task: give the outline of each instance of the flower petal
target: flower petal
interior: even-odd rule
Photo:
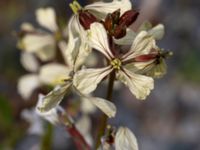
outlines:
[[[98,17],[100,18],[98,19],[104,19],[108,13],[112,13],[117,10],[120,9],[121,13],[121,15],[125,12],[131,9],[132,8],[131,1],[129,0],[114,0],[111,2],[96,2],[92,4],[85,6],[85,10],[86,9],[92,12],[93,12],[94,15]]]
[[[88,94],[94,91],[99,83],[100,83],[102,79],[108,75],[112,70],[110,66],[109,67],[98,69],[83,69],[75,73],[73,81],[74,86],[78,89],[81,93]]]
[[[56,21],[56,15],[54,9],[49,7],[50,8],[41,8],[36,11],[36,18],[38,22],[41,26],[45,27],[51,31],[54,32],[59,29],[58,28]]]
[[[126,53],[123,57],[123,61],[125,61],[135,58],[137,56],[143,55],[145,54],[149,54],[151,50],[155,47],[156,47],[155,43],[155,39],[145,31],[141,31],[136,37],[134,40],[132,45],[131,48],[128,53]]]
[[[26,51],[31,52],[35,52],[42,49],[47,46],[52,45],[50,46],[55,46],[55,41],[52,35],[51,34],[43,33],[45,34],[41,33],[39,35],[39,33],[37,34],[28,34],[22,39],[23,49]]]
[[[130,130],[130,129],[124,127],[120,127],[117,132],[116,134],[115,141],[115,146],[116,150],[138,150],[138,145],[137,140],[135,136]]]
[[[154,87],[154,82],[152,78],[150,77],[149,77],[142,75],[136,74],[124,68],[122,69],[125,71],[119,71],[120,78],[118,79],[120,80],[126,85],[127,85],[132,93],[133,94],[135,95],[137,99],[141,99],[142,100],[146,99],[146,98],[150,93],[150,92]]]
[[[158,24],[158,25],[154,27],[150,30],[149,29],[148,34],[153,36],[156,40],[159,40],[163,38],[165,32],[164,29],[164,25],[160,24]]]
[[[106,56],[109,60],[113,58],[114,57],[111,51],[110,50],[108,40],[107,34],[105,29],[103,25],[99,23],[94,23],[90,26],[90,30],[89,39],[91,47],[95,48],[97,50]]]
[[[56,45],[47,45],[45,46],[41,49],[35,52],[36,56],[42,61],[49,61],[55,58],[56,53],[55,46]]]
[[[22,53],[21,54],[20,61],[24,68],[28,71],[32,72],[36,72],[37,71],[39,67],[39,63],[36,58],[32,53],[24,52]]]
[[[37,108],[41,108],[39,107],[43,106],[44,100],[45,100],[45,96],[41,94],[39,96],[38,102],[36,108],[36,112],[37,114],[45,119],[55,125],[57,125],[61,123],[60,121],[59,114],[64,113],[62,112],[66,112],[61,108],[63,107],[57,106],[56,106],[53,108],[47,111],[39,111],[41,110]]]
[[[69,75],[71,71],[69,68],[64,65],[63,65],[56,63],[50,63],[45,65],[40,68],[39,77],[42,82],[46,84],[53,85],[60,84],[64,82],[64,80],[66,80],[71,79],[70,75]]]
[[[25,75],[20,78],[18,82],[18,88],[17,86],[19,94],[21,95],[23,99],[28,99],[36,88],[38,88],[41,84],[39,79],[37,75],[33,74],[27,74],[29,75]]]
[[[37,106],[37,109],[42,113],[47,112],[54,108],[58,106],[61,101],[71,85],[72,84],[68,82],[63,85],[61,86],[58,86],[52,90],[52,91],[42,98],[42,100],[38,99],[41,101]]]

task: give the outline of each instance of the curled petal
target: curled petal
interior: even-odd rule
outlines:
[[[46,83],[44,84],[54,85],[63,83],[65,79],[66,80],[71,79],[70,75],[69,75],[71,71],[69,68],[64,65],[63,65],[56,63],[49,63],[51,64],[47,64],[41,67],[39,74],[39,75],[41,82]]]
[[[138,145],[137,140],[135,136],[130,130],[130,129],[124,127],[120,127],[117,132],[116,134],[115,141],[115,146],[116,150],[138,150]]]
[[[39,108],[43,105],[45,98],[45,96],[41,94],[39,96],[38,102],[36,108],[36,113],[43,118],[55,125],[60,124],[61,124],[60,118],[59,114],[65,113],[65,111],[61,108],[63,107],[57,106],[55,107],[50,110],[46,111],[39,111],[41,110],[37,108]]]
[[[47,112],[54,108],[58,106],[61,101],[71,85],[71,83],[67,82],[67,83],[61,86],[58,86],[55,88],[49,93],[45,96],[40,99],[42,100],[38,99],[41,101],[37,106],[38,111],[40,111],[42,113]]]
[[[100,19],[104,19],[108,13],[112,13],[117,10],[120,9],[121,14],[122,14],[127,11],[131,9],[132,7],[130,0],[114,0],[111,2],[96,2],[92,4],[86,6],[85,9],[86,9],[94,13],[96,17],[98,17]]]
[[[18,88],[17,86],[19,94],[21,95],[23,99],[28,99],[36,88],[38,88],[41,84],[39,79],[37,75],[31,74],[23,76],[19,79],[18,86]]]
[[[51,31],[54,32],[57,30],[58,30],[57,24],[56,21],[56,17],[54,9],[49,7],[50,8],[41,8],[36,11],[36,18],[38,22],[41,26],[45,27]]]
[[[101,82],[103,78],[107,76],[112,70],[111,67],[105,67],[107,68],[95,69],[83,69],[75,73],[73,80],[73,83],[74,85],[81,93],[88,94],[94,91],[99,83]]]
[[[136,74],[124,68],[123,67],[123,71],[120,70],[119,73],[120,77],[119,80],[120,80],[126,85],[127,85],[132,93],[133,94],[135,95],[137,99],[143,100],[147,98],[146,97],[150,94],[150,92],[154,87],[154,82],[152,78],[150,77],[149,77],[142,75]]]
[[[90,42],[91,47],[95,48],[97,50],[106,56],[109,60],[113,58],[114,57],[111,51],[110,50],[108,40],[107,34],[105,29],[103,25],[99,23],[93,23],[90,28],[89,40]]]
[[[156,47],[155,43],[155,39],[145,31],[141,31],[136,37],[134,40],[132,45],[131,48],[128,53],[126,53],[123,57],[123,61],[131,60],[132,59],[138,56],[148,54],[150,53],[152,49]]]

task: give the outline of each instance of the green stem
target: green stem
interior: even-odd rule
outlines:
[[[53,126],[49,123],[48,123],[45,133],[42,138],[41,146],[41,150],[51,150],[52,149],[52,145],[53,131]]]
[[[96,149],[100,146],[101,142],[101,137],[105,134],[105,130],[107,125],[108,117],[104,114],[103,114],[100,120],[100,124],[101,123],[99,127],[99,131],[97,137],[95,149],[96,147]],[[106,99],[110,101],[112,101],[113,88],[115,79],[115,71],[113,71],[110,75],[108,87]]]

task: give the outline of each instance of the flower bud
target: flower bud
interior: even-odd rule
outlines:
[[[119,25],[115,27],[113,35],[116,39],[119,39],[125,36],[126,34],[126,27],[124,26]]]
[[[134,61],[137,62],[147,62],[157,58],[158,56],[158,54],[148,54],[146,55],[141,55],[135,58]]]
[[[128,10],[130,11],[127,11],[121,16],[119,21],[119,25],[126,25],[127,27],[131,25],[131,24],[135,22],[139,14],[139,12],[132,10]]]
[[[98,20],[97,19],[97,18],[88,11],[80,11],[79,14],[79,21],[81,25],[82,25],[85,30],[86,30],[90,29],[90,25]]]

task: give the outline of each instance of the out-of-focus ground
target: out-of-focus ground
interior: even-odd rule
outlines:
[[[174,52],[174,56],[167,61],[168,65],[168,74],[162,79],[156,80],[155,84],[155,88],[146,101],[138,101],[131,95],[128,89],[116,91],[114,97],[118,109],[116,118],[111,120],[110,123],[116,126],[122,125],[127,126],[133,130],[138,139],[140,150],[200,150],[200,84],[200,19],[200,0],[150,0],[136,1],[137,9],[141,10],[141,16],[135,24],[133,28],[137,28],[142,21],[148,19],[154,24],[163,23],[166,28],[166,36],[159,42],[159,46],[163,48]],[[31,0],[1,0],[0,3],[0,150],[14,149],[21,150],[28,150],[33,144],[39,143],[40,139],[38,135],[29,135],[25,133],[29,125],[20,117],[20,113],[23,109],[31,107],[35,105],[35,101],[24,102],[18,94],[16,88],[18,78],[27,72],[22,67],[19,61],[20,50],[16,49],[16,40],[14,32],[18,30],[22,22],[27,21],[34,22],[35,17],[34,12],[36,8],[46,6],[54,6],[59,16],[69,19],[69,15],[68,1],[44,0],[37,1]],[[63,133],[62,129],[57,128],[55,132],[54,149],[57,150],[65,149],[71,145],[65,142],[70,138]],[[37,95],[32,97],[36,99]]]

